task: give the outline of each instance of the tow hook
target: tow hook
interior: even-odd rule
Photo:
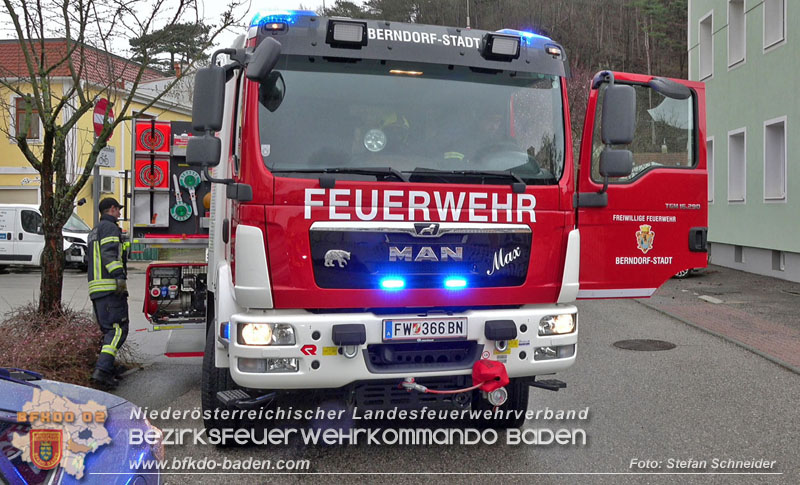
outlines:
[[[342,355],[343,355],[347,358],[351,359],[356,357],[358,353],[358,348],[360,348],[356,345],[348,345],[341,347],[342,351]]]

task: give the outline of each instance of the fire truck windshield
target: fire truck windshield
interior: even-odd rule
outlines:
[[[369,180],[394,180],[398,177],[383,177],[388,170],[406,175],[410,181],[421,180],[446,183],[464,183],[464,172],[504,172],[529,184],[547,185],[557,183],[563,172],[565,147],[561,82],[557,76],[444,65],[363,60],[358,61],[286,56],[279,61],[268,82],[260,84],[259,109],[261,153],[268,168],[285,176],[308,177],[308,171],[338,169],[350,178]]]

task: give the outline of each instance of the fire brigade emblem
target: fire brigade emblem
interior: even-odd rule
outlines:
[[[46,470],[55,468],[60,463],[62,455],[62,430],[51,430],[39,429],[30,431],[31,458],[33,462],[39,469]]]
[[[348,262],[350,259],[350,252],[336,249],[327,251],[324,258],[324,267],[334,267],[334,264],[338,264],[338,268],[343,268],[347,266]]]
[[[653,245],[655,236],[655,232],[650,229],[652,229],[650,225],[640,225],[639,228],[640,230],[636,232],[636,237],[638,249],[639,249],[645,254],[652,249],[653,249]]]

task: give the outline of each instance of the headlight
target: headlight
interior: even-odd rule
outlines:
[[[239,325],[239,343],[246,345],[257,345],[261,346],[272,345],[295,345],[295,338],[293,326],[287,324],[259,323],[247,323]]]
[[[556,335],[572,333],[575,329],[575,322],[574,315],[570,314],[565,314],[561,315],[552,315],[544,317],[540,320],[538,335],[543,336]]]

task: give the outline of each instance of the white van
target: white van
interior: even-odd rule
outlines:
[[[42,218],[37,205],[29,204],[0,204],[0,267],[8,265],[17,265],[40,266],[42,254],[44,247],[44,237],[42,227]],[[73,212],[63,229],[63,238],[66,265],[76,266],[84,271],[87,267],[87,240],[90,227]]]

